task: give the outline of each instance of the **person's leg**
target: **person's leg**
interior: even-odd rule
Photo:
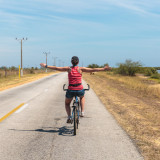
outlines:
[[[71,116],[71,111],[70,104],[73,98],[66,98],[65,101],[65,107],[68,117]]]
[[[84,108],[85,102],[85,97],[84,96],[80,97],[81,112],[85,113],[84,112]]]

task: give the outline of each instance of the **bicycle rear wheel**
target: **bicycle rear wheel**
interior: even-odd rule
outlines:
[[[76,135],[77,123],[77,108],[75,106],[74,111],[74,135]]]

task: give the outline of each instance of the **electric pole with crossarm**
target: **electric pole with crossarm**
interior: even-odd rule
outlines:
[[[22,51],[22,42],[28,39],[29,38],[25,38],[19,39],[17,38],[15,39],[21,43],[21,67],[20,71],[22,71],[20,73],[22,74],[20,74],[22,78],[23,74],[23,64]]]
[[[46,55],[46,66],[47,64],[47,57],[49,53],[50,55],[50,52],[44,52],[42,53]],[[46,71],[47,73],[47,69],[46,67]]]

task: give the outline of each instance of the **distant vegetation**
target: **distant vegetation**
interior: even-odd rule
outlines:
[[[4,78],[5,76],[5,78],[11,76],[18,76],[19,74],[19,68],[18,68],[14,66],[9,67],[3,66],[1,67],[0,68],[0,78]],[[36,67],[32,67],[30,68],[25,68],[24,67],[23,72],[24,76],[26,74],[33,74],[40,73],[44,72],[45,69]],[[48,71],[50,71],[49,69]]]
[[[100,66],[97,64],[92,64],[88,65],[88,68],[102,68],[106,66],[107,64],[108,66],[108,63],[104,63],[106,64]]]
[[[129,76],[135,76],[135,74],[140,70],[140,66],[141,68],[142,66],[140,62],[134,62],[131,60],[126,60],[125,63],[120,63],[119,62],[118,67],[116,71],[117,73],[122,75]]]
[[[118,63],[117,66],[119,67],[115,68],[112,68],[112,72],[116,74],[119,74],[125,76],[134,76],[138,73],[145,74],[143,75],[148,76],[154,79],[160,79],[160,74],[156,71],[159,70],[160,70],[160,67],[143,67],[141,63],[138,61],[135,62],[131,60],[127,60],[123,63]],[[108,63],[105,64],[101,66],[100,66],[96,64],[91,64],[87,66],[90,68],[99,68],[99,67],[101,68],[105,66],[106,65],[108,65]]]

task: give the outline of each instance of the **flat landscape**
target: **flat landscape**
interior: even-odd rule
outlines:
[[[156,82],[145,77],[140,75],[134,77],[114,75],[113,73],[99,72],[100,73],[88,74],[83,74],[83,77],[86,82],[89,83],[91,87],[110,113],[111,113],[118,123],[126,132],[133,142],[139,151],[143,156],[145,160],[160,160],[160,125],[160,85]],[[37,80],[50,75],[57,73],[57,72],[51,73],[46,73],[25,75],[22,79],[18,79],[18,77],[6,78],[1,79],[1,83],[0,88],[1,91],[7,89]],[[87,110],[88,114],[93,113],[90,115],[96,119],[94,116],[95,112]],[[90,97],[87,101],[87,105],[89,105]],[[44,89],[44,92],[48,92],[48,89]],[[85,125],[84,127],[82,123],[82,127],[85,131]],[[8,99],[8,103],[10,103],[11,99]],[[95,106],[96,111],[98,106]],[[2,113],[1,117],[5,113],[1,112]],[[9,108],[6,112],[9,112]],[[103,123],[108,123],[107,121]],[[45,132],[50,132],[49,130]],[[63,131],[60,132],[63,134]],[[86,95],[88,94],[86,91]],[[55,83],[55,81],[52,82]],[[56,98],[55,101],[56,104]]]
[[[95,92],[106,107],[115,118],[123,129],[126,131],[133,141],[135,143],[146,160],[159,160],[160,158],[160,117],[160,91],[159,84],[155,83],[154,82],[143,77],[131,77],[114,75],[105,73],[96,73],[91,75],[89,74],[82,74],[87,83],[89,83]]]
[[[0,139],[1,143],[0,148],[0,159],[5,160],[38,160],[42,159],[49,160],[114,160],[143,160],[143,158],[132,141],[117,123],[111,114],[110,114],[92,89],[88,92],[86,92],[86,98],[85,117],[80,118],[80,124],[75,137],[73,134],[73,124],[66,124],[67,117],[64,105],[65,92],[63,90],[63,84],[67,84],[67,73],[57,73],[27,84],[19,86],[6,90],[0,92],[0,117],[5,117],[0,119]],[[10,111],[14,110],[16,106],[23,106],[11,114]],[[82,82],[85,88],[87,87],[85,81]],[[9,114],[9,116],[4,116]]]

